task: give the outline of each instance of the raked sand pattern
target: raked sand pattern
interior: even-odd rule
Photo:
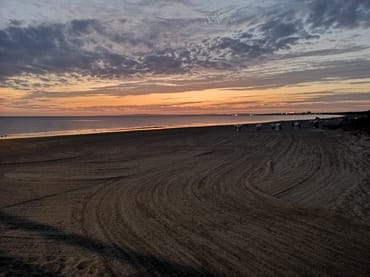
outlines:
[[[57,276],[243,276],[370,276],[370,141],[361,135],[357,137],[339,130],[331,131],[310,128],[309,123],[304,123],[302,129],[296,130],[285,122],[280,133],[267,127],[257,132],[252,125],[238,133],[227,127],[214,127],[61,137],[40,138],[0,141],[0,275],[11,276],[51,275]]]

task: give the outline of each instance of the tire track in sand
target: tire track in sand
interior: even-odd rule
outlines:
[[[306,145],[288,134],[288,139],[277,138],[266,132],[259,140],[274,146],[269,155],[261,156],[262,143],[248,147],[228,140],[223,151],[203,150],[207,155],[196,156],[201,162],[198,169],[194,167],[194,160],[185,159],[181,162],[175,159],[158,164],[156,168],[138,177],[114,184],[96,196],[100,199],[91,201],[98,204],[95,208],[91,207],[87,210],[95,210],[95,217],[86,224],[99,223],[95,228],[101,231],[101,238],[121,249],[132,249],[193,267],[200,270],[205,268],[214,274],[245,274],[260,272],[273,274],[286,272],[290,270],[299,274],[310,272],[315,273],[318,266],[324,275],[332,270],[341,270],[345,272],[363,270],[368,256],[359,255],[364,250],[361,240],[347,237],[338,227],[343,229],[346,221],[334,219],[324,211],[312,218],[311,211],[274,197],[283,195],[299,187],[305,187],[306,183],[317,176],[324,179],[331,178],[320,172],[322,148],[303,158],[314,165],[300,172],[299,178],[293,175],[288,187],[274,195],[261,191],[255,183],[256,175],[261,175],[260,181],[271,177],[271,173],[291,174],[289,160],[303,149],[308,152]],[[130,266],[114,261],[108,262],[113,272],[130,274],[136,271],[143,273],[159,274],[162,266],[157,260],[131,254],[126,250],[125,254],[131,262]],[[265,166],[271,157],[274,159],[274,173]],[[342,246],[337,245],[337,241],[346,239],[350,242]],[[357,249],[350,259],[347,255],[351,249]],[[257,157],[259,166],[250,162]],[[364,235],[366,228],[358,232]],[[168,274],[172,271],[161,270]],[[293,182],[301,177],[299,182]]]
[[[183,130],[177,135],[170,131],[151,132],[151,137],[139,138],[141,134],[109,135],[109,145],[103,140],[92,140],[88,146],[69,140],[75,149],[81,148],[81,153],[89,152],[89,156],[83,156],[77,160],[59,161],[58,168],[63,169],[84,164],[92,176],[87,176],[84,185],[91,179],[106,176],[121,176],[122,178],[109,179],[87,192],[81,190],[81,231],[85,240],[83,246],[99,257],[106,273],[113,275],[187,276],[194,275],[239,276],[262,275],[300,276],[363,275],[369,272],[370,248],[370,226],[365,222],[360,222],[338,216],[331,209],[341,195],[353,186],[348,180],[361,183],[363,173],[356,177],[357,170],[366,172],[364,163],[348,148],[340,148],[341,144],[328,133],[302,129],[298,131],[283,129],[280,133],[268,130],[233,133],[227,128]],[[352,197],[366,192],[363,185],[361,190],[354,190]],[[0,246],[12,247],[11,241],[4,242],[0,240]],[[55,195],[60,201],[69,194]],[[6,173],[12,166],[1,170]],[[39,254],[46,250],[39,248]],[[363,199],[357,205],[363,205]],[[18,170],[25,166],[20,164]]]

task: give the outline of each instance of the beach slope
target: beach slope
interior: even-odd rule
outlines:
[[[301,276],[365,276],[370,273],[370,213],[369,206],[370,184],[370,166],[369,139],[364,136],[354,136],[339,130],[311,129],[307,122],[301,129],[295,129],[285,122],[281,131],[275,131],[265,127],[258,131],[252,126],[245,127],[242,132],[233,132],[231,127],[211,127],[58,137],[6,140],[0,141],[0,272],[4,274],[36,275],[45,274],[61,275],[138,276],[209,276],[213,275],[236,276],[266,275]]]

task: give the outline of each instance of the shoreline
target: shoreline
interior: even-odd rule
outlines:
[[[231,127],[236,125],[245,126],[250,126],[258,124],[268,124],[282,122],[301,122],[312,121],[314,119],[292,119],[289,118],[281,120],[258,120],[251,122],[244,123],[242,122],[231,123],[217,124],[194,124],[190,125],[168,126],[156,126],[144,127],[122,128],[102,129],[99,131],[98,129],[94,129],[62,131],[55,131],[36,133],[17,134],[13,135],[2,136],[0,140],[29,139],[35,138],[62,137],[77,136],[92,135],[105,134],[120,133],[137,132],[141,132],[161,130],[170,130],[198,128],[219,127]],[[328,115],[321,120],[333,120],[344,117],[340,115],[335,116],[331,115]],[[317,116],[314,113],[313,116]]]

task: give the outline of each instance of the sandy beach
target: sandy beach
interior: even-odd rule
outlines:
[[[309,122],[304,122],[301,129],[295,129],[286,121],[281,131],[275,131],[266,125],[258,132],[254,126],[248,126],[241,132],[233,132],[232,127],[209,127],[43,138],[0,140],[0,275],[25,276],[48,274],[55,276],[113,276],[366,276],[370,274],[370,138],[337,130],[312,129]]]

